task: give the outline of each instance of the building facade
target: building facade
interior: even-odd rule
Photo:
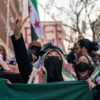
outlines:
[[[65,51],[65,49],[63,44],[62,39],[64,32],[62,25],[63,24],[59,21],[45,21],[47,22],[43,22],[43,26],[44,36],[44,42],[50,42],[55,45],[59,47],[64,51]]]
[[[12,50],[12,46],[11,41],[9,35],[12,31],[12,25],[11,27],[12,21],[13,23],[15,19],[18,15],[22,15],[23,4],[22,3],[23,0],[0,0],[0,41],[2,41],[2,43],[5,47],[7,50],[7,51],[11,50],[10,51]]]

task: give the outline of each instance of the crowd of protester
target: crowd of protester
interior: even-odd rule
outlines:
[[[21,81],[22,79],[19,72],[17,63],[16,62],[14,59],[12,59],[9,61],[7,60],[7,56],[5,47],[2,45],[0,45],[0,78],[5,78],[12,82],[23,82]]]
[[[83,37],[76,42],[74,46],[71,50],[70,53],[66,54],[59,47],[54,45],[51,43],[47,43],[43,45],[37,41],[33,41],[29,46],[27,50],[26,48],[23,37],[21,32],[22,24],[23,24],[21,18],[19,17],[16,22],[15,25],[14,33],[11,37],[14,49],[16,61],[17,61],[17,64],[13,65],[15,64],[7,63],[6,60],[6,52],[3,46],[0,46],[0,72],[5,71],[6,73],[10,72],[11,73],[18,73],[20,76],[21,81],[18,82],[21,82],[30,84],[37,83],[45,83],[54,82],[67,81],[74,80],[72,81],[79,80],[83,80],[87,82],[89,86],[90,89],[94,89],[94,87],[97,91],[97,92],[94,97],[95,100],[99,100],[100,90],[99,84],[100,84],[100,42],[96,42],[90,41],[90,40]],[[17,71],[13,71],[12,69],[16,67]],[[16,79],[17,79],[17,77],[13,77]],[[12,66],[13,68],[10,67]]]

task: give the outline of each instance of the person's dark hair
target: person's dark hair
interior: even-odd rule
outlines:
[[[37,57],[36,61],[38,59],[41,48],[41,44],[39,42],[35,41],[34,41],[32,42],[31,42],[28,48],[28,53],[29,59],[32,63],[32,53],[36,55],[34,56],[38,56]]]
[[[6,50],[4,46],[2,45],[0,45],[0,49],[1,47],[3,51],[3,59],[5,62],[7,58],[6,57]]]
[[[98,44],[95,42],[93,42],[88,39],[82,39],[78,41],[78,42],[80,46],[81,47],[85,47],[87,50],[89,54],[93,51],[97,51],[98,49]]]
[[[40,52],[40,54],[41,56],[47,52],[48,51],[52,49],[56,49],[57,50],[61,53],[64,54],[64,53],[60,47],[59,49],[59,47],[54,45],[51,43],[48,43],[44,44]]]
[[[74,52],[74,50],[71,50],[69,54],[65,56],[67,57],[66,58],[68,62],[73,64],[74,65],[75,65],[77,57],[76,56]]]

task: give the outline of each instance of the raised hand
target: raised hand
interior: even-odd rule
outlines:
[[[24,24],[29,17],[28,15],[24,20],[25,21],[22,21],[22,17],[20,16],[18,16],[18,17],[15,21],[14,34],[16,39],[19,39],[21,35],[21,31]]]
[[[22,24],[22,18],[23,17],[19,16],[18,17],[15,21],[13,25],[13,29],[16,40],[17,39],[21,38],[20,37],[21,30]]]
[[[92,82],[91,78],[88,78],[87,80],[90,90],[91,90],[96,87],[96,84]]]

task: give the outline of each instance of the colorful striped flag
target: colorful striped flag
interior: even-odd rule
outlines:
[[[33,40],[37,40],[37,39],[42,37],[43,35],[43,30],[42,29],[40,20],[38,11],[37,4],[36,0],[29,0],[29,10],[30,18],[31,30],[32,42]]]

